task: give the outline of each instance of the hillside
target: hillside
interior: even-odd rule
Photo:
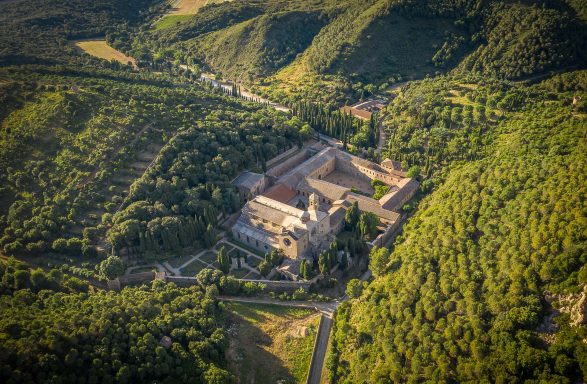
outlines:
[[[275,300],[332,300],[321,308],[335,311],[325,372],[328,383],[578,383],[587,381],[587,11],[583,0],[250,0],[182,2],[181,13],[168,0],[0,0],[0,382],[238,383],[272,381],[305,382],[319,316],[310,310],[223,302],[219,295],[267,296]],[[319,133],[341,141],[342,149],[378,163],[391,158],[397,182],[375,180],[365,192],[346,171],[336,176],[324,155],[307,162],[327,168],[313,174],[322,180],[343,178],[345,187],[369,196],[405,196],[400,183],[409,182],[416,194],[397,206],[399,221],[383,222],[369,209],[336,201],[336,187],[316,188],[322,210],[335,207],[337,228],[328,228],[335,215],[294,211],[279,205],[245,209],[244,227],[258,248],[238,243],[231,231],[246,198],[261,192],[268,177],[252,176],[238,190],[232,183],[245,170],[261,174],[274,165],[298,163],[317,147],[295,152],[311,139],[327,142]],[[117,275],[155,270],[193,280],[190,288],[157,280],[110,290]],[[383,109],[366,120],[357,119],[341,107],[373,96],[385,98]],[[234,279],[253,276],[289,279],[316,279],[308,292],[267,292],[293,284]],[[283,276],[273,271],[292,242],[272,240],[291,235],[300,264],[286,260]],[[204,71],[240,83],[226,89],[201,80]],[[386,230],[394,242],[370,251],[368,241]],[[369,175],[382,175],[374,164],[359,169]],[[305,209],[314,206],[305,194],[296,205]],[[298,184],[296,170],[287,181]]]
[[[227,371],[223,355],[227,345],[227,335],[219,325],[225,324],[222,311],[216,304],[213,296],[204,293],[204,289],[199,287],[182,288],[155,282],[151,287],[127,288],[120,292],[88,292],[88,286],[77,279],[68,276],[56,269],[46,273],[38,269],[31,272],[22,264],[0,262],[0,380],[5,383],[75,382],[84,379],[88,382],[176,382],[227,383],[235,378]],[[165,336],[171,343],[168,347],[162,341]]]
[[[378,276],[359,299],[339,309],[334,344],[338,357],[334,374],[341,383],[417,380],[423,377],[436,381],[519,382],[538,379],[550,382],[566,382],[565,378],[581,380],[587,376],[587,349],[581,340],[585,337],[585,326],[570,327],[568,314],[555,317],[555,326],[545,326],[552,306],[546,299],[551,293],[566,294],[579,292],[587,281],[585,228],[587,220],[583,206],[587,193],[585,180],[587,136],[585,106],[578,109],[568,103],[574,95],[586,96],[586,74],[575,72],[529,88],[501,85],[503,98],[511,97],[518,101],[508,109],[499,123],[491,127],[493,139],[477,160],[462,162],[455,158],[438,180],[439,187],[423,200],[396,243],[383,270],[374,269]],[[430,80],[411,86],[430,92]],[[404,140],[417,139],[417,133],[405,133]],[[489,92],[496,87],[482,87],[474,93]],[[405,116],[422,114],[413,110],[399,113]],[[448,82],[436,85],[449,92]],[[553,93],[557,88],[566,92]],[[437,120],[433,126],[444,124]]]
[[[554,70],[585,66],[586,26],[580,15],[581,9],[552,0],[540,7],[527,3],[512,3],[464,1],[423,2],[375,0],[331,3],[302,0],[286,2],[275,0],[267,2],[243,1],[205,7],[189,21],[163,31],[155,31],[139,36],[140,43],[149,45],[163,54],[182,58],[230,78],[238,78],[249,83],[263,83],[265,91],[279,97],[279,88],[300,95],[299,86],[305,91],[312,86],[304,80],[331,82],[334,88],[345,89],[344,79],[384,87],[388,84],[407,79],[416,79],[451,71],[461,73],[470,72],[510,79],[522,78]],[[355,96],[347,89],[344,93],[349,97]]]
[[[81,0],[39,0],[33,1],[15,0],[0,1],[0,65],[38,63],[53,64],[74,61],[81,62],[74,48],[67,45],[68,40],[101,37],[117,29],[124,30],[145,21],[159,12],[165,7],[161,0],[139,0],[130,2],[122,0],[102,0],[89,2]]]
[[[301,139],[298,130],[302,124],[251,103],[243,103],[199,86],[181,87],[170,77],[118,73],[110,70],[37,69],[31,70],[7,70],[0,72],[4,90],[5,106],[0,112],[1,123],[0,160],[2,167],[0,197],[0,246],[7,255],[47,257],[48,253],[86,257],[86,261],[97,263],[96,252],[106,247],[104,240],[107,230],[109,243],[117,249],[137,246],[135,252],[158,251],[180,246],[177,230],[181,232],[181,245],[200,240],[209,224],[214,228],[217,213],[228,213],[237,208],[229,181],[244,167],[256,167]],[[194,218],[205,230],[186,234],[184,226]],[[148,222],[151,245],[145,249],[142,241]]]

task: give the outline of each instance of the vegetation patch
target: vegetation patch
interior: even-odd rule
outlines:
[[[182,276],[194,277],[196,275],[202,270],[210,267],[197,260],[195,260],[180,270]]]
[[[93,56],[110,61],[114,60],[126,65],[130,65],[136,68],[136,60],[133,58],[124,54],[108,45],[105,40],[87,39],[89,40],[81,40],[72,42],[72,44],[84,52]]]
[[[213,252],[207,252],[200,256],[199,259],[200,260],[207,263],[212,264],[217,261],[217,254]]]
[[[197,253],[197,251],[195,252],[191,252],[188,254],[181,255],[167,260],[167,261],[172,267],[177,268],[184,264],[184,263],[188,261]]]
[[[202,7],[209,4],[220,3],[227,0],[176,0],[172,7],[171,12],[170,10],[170,15],[193,15],[197,13]]]
[[[234,269],[230,271],[230,274],[234,276],[236,278],[241,279],[245,277],[245,276],[249,274],[250,270],[245,268],[242,268],[238,269]]]
[[[156,22],[154,26],[156,30],[161,30],[176,26],[190,19],[193,16],[189,15],[170,14],[170,15],[165,16],[160,19]]]
[[[286,382],[305,383],[320,315],[310,310],[266,305],[235,303],[227,303],[226,308],[231,312],[229,332],[231,336],[230,346],[226,354],[229,364],[229,370],[239,377],[241,382],[277,382],[282,380]]]

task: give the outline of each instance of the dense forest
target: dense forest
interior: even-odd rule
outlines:
[[[88,57],[82,58],[68,42],[72,40],[105,36],[113,31],[138,28],[138,25],[154,17],[166,7],[165,2],[158,0],[138,0],[129,2],[122,0],[101,0],[89,2],[82,0],[38,0],[34,1],[18,0],[0,1],[0,65],[41,63],[46,64],[61,64],[73,61],[80,64],[95,61]]]
[[[462,154],[445,152],[450,142],[434,149],[435,157],[441,156],[447,167],[440,175],[441,185],[422,202],[390,253],[374,256],[372,270],[378,275],[357,300],[340,307],[337,315],[331,378],[340,382],[418,382],[423,378],[434,381],[517,382],[537,380],[549,382],[570,382],[587,378],[587,348],[582,340],[586,337],[584,325],[570,327],[571,320],[556,300],[546,300],[553,295],[578,293],[587,281],[587,240],[585,233],[587,217],[584,205],[587,194],[585,179],[587,142],[585,107],[571,104],[574,95],[587,96],[586,73],[576,71],[524,89],[493,84],[482,85],[469,92],[473,101],[499,92],[498,105],[510,97],[517,102],[505,109],[499,121],[484,128],[491,131],[479,145],[486,147],[471,157],[469,146],[456,146]],[[422,94],[437,94],[440,88],[450,97],[451,82],[447,79],[412,84],[406,93],[406,105],[414,97],[423,99]],[[429,120],[429,132],[446,123],[427,108],[421,108],[415,114],[424,121]],[[459,127],[458,120],[444,127],[468,143],[475,133]],[[391,108],[397,114],[392,121],[414,115],[414,110]],[[422,135],[417,131],[400,133],[417,141]],[[563,312],[554,319],[548,314]],[[417,156],[414,161],[428,161]]]
[[[253,113],[222,110],[218,104],[215,110],[186,129],[181,129],[160,152],[153,166],[140,178],[133,183],[123,208],[112,217],[113,226],[108,233],[108,239],[116,250],[128,245],[135,252],[161,252],[180,249],[189,245],[211,246],[214,241],[213,229],[216,225],[219,214],[232,213],[240,208],[241,203],[230,182],[243,168],[266,170],[265,161],[271,158],[308,138],[299,133],[302,127],[301,121],[267,109],[262,109]]]
[[[150,286],[126,288],[121,292],[88,292],[87,284],[72,285],[72,278],[55,269],[47,273],[37,269],[30,274],[26,265],[9,261],[0,265],[0,381],[6,383],[77,382],[94,383],[173,382],[230,383],[234,379],[225,368],[224,350],[227,346],[227,337],[222,327],[226,320],[214,297],[214,291],[204,287],[178,288],[174,285],[156,281]]]

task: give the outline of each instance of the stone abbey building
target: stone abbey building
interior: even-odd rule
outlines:
[[[387,159],[378,164],[356,157],[338,149],[318,143],[305,148],[269,170],[264,174],[245,172],[240,175],[233,182],[245,204],[239,218],[232,228],[234,238],[265,253],[275,248],[282,249],[289,259],[314,258],[331,243],[343,227],[346,210],[356,201],[360,210],[375,213],[380,219],[381,234],[373,243],[381,245],[399,220],[401,207],[415,194],[419,185],[417,181],[410,179],[397,163]],[[388,188],[386,194],[378,200],[372,198],[374,191],[370,181],[375,179],[382,181]]]

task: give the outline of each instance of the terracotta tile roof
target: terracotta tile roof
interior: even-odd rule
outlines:
[[[269,189],[269,190],[262,195],[266,197],[278,201],[282,203],[286,203],[290,200],[296,195],[296,191],[290,188],[284,184],[277,184]]]

